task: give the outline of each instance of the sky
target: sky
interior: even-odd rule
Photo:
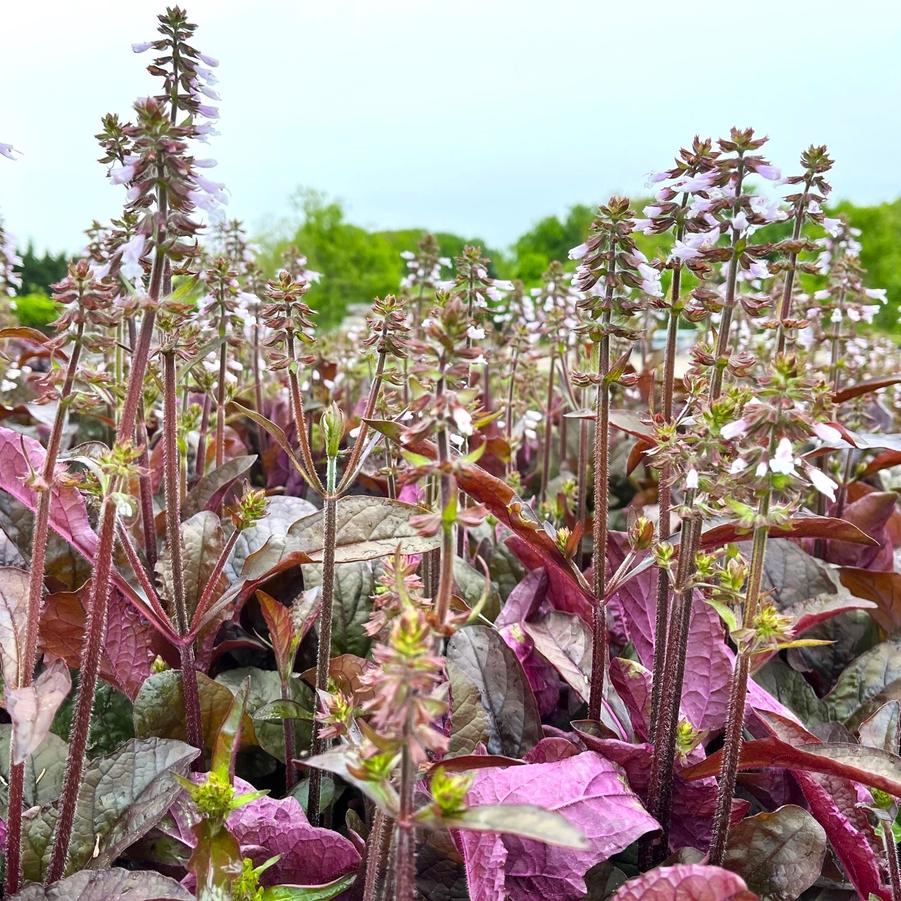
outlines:
[[[616,192],[646,194],[647,173],[668,167],[675,153],[696,133],[718,137],[735,124],[770,136],[769,157],[788,174],[806,145],[826,143],[835,159],[834,196],[869,205],[901,196],[901,5],[894,0],[722,3],[649,0],[257,0],[186,0],[200,50],[219,59],[220,133],[202,153],[220,161],[212,176],[230,188],[229,215],[241,218],[257,234],[277,229],[291,213],[290,196],[300,187],[314,188],[343,201],[349,219],[370,228],[420,227],[480,236],[492,246],[505,247],[546,214],[563,214],[573,203],[596,203]],[[0,142],[11,143],[24,154],[15,164],[0,158],[0,212],[8,230],[41,249],[79,251],[89,222],[118,214],[125,189],[107,184],[94,136],[106,111],[127,117],[134,100],[153,92],[156,82],[144,69],[150,57],[132,54],[131,43],[153,39],[159,3],[135,0],[0,0]]]

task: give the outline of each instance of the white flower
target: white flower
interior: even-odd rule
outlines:
[[[834,308],[831,313],[830,318],[831,323],[838,323],[842,321],[842,312],[840,308]]]
[[[884,305],[887,301],[887,290],[884,288],[874,289],[866,289],[864,293],[868,298],[877,300]]]
[[[768,466],[767,462],[763,459],[758,465],[755,470],[755,475],[759,478],[766,476],[768,470]]]
[[[415,259],[415,255],[412,251],[406,250],[400,253],[401,258],[407,260],[411,260]]]
[[[676,241],[672,249],[670,256],[671,259],[677,259],[684,263],[689,262],[701,256],[701,252],[694,247],[683,241]]]
[[[744,459],[739,457],[733,461],[729,469],[729,474],[736,475],[741,473],[747,469],[748,465]]]
[[[475,326],[469,326],[467,330],[467,337],[475,341],[485,339],[485,332],[484,328]]]
[[[745,419],[740,419],[735,421],[728,423],[721,427],[720,432],[721,436],[726,440],[731,440],[745,434],[749,425]]]
[[[582,243],[569,250],[568,257],[571,260],[578,260],[583,258],[586,254],[588,250],[588,246],[587,243]]]
[[[712,187],[714,182],[717,178],[718,174],[716,170],[709,170],[708,172],[686,177],[673,184],[673,190],[688,193],[695,193],[707,190]]]
[[[813,427],[813,431],[815,435],[825,442],[832,443],[842,440],[841,432],[837,429],[825,423],[816,423]]]
[[[143,234],[136,234],[130,238],[122,248],[121,255],[121,272],[127,279],[137,280],[143,277],[143,270],[140,261],[145,249],[146,239]]]
[[[509,280],[495,279],[493,282],[493,287],[500,291],[512,291],[514,286],[513,282]]]
[[[693,490],[698,488],[699,482],[699,476],[697,471],[693,467],[687,471],[685,479],[685,488],[688,490]]]
[[[795,466],[795,460],[792,443],[788,438],[783,437],[778,444],[775,455],[769,460],[769,467],[772,472],[787,475],[793,475],[796,473]]]
[[[820,470],[811,466],[806,468],[806,473],[811,483],[816,490],[828,498],[832,501],[836,501],[836,491],[838,487],[837,483]]]
[[[460,433],[465,436],[472,435],[473,431],[472,417],[468,411],[462,407],[458,406],[453,409],[453,417],[456,425]]]

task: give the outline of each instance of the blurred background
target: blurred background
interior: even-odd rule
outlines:
[[[275,264],[284,245],[295,243],[325,277],[318,291],[325,324],[339,322],[346,307],[396,289],[404,268],[399,251],[414,247],[424,229],[437,233],[444,253],[452,257],[467,241],[483,244],[497,274],[531,283],[586,235],[594,206],[612,193],[627,193],[639,208],[651,194],[647,173],[665,168],[693,135],[723,137],[734,124],[771,136],[765,153],[786,175],[795,172],[799,154],[809,143],[827,144],[834,159],[832,204],[861,228],[869,285],[887,288],[890,302],[877,319],[881,329],[897,330],[901,283],[901,6],[889,2],[712,4],[560,2],[444,0],[191,0],[183,4],[199,27],[195,45],[219,61],[220,135],[211,139],[207,154],[220,162],[211,175],[230,189],[229,216],[242,219]],[[117,214],[123,190],[107,183],[93,136],[107,111],[127,118],[134,99],[151,90],[147,56],[135,56],[129,46],[153,38],[158,3],[145,0],[7,3],[2,4],[0,141],[12,143],[24,156],[12,165],[0,160],[0,214],[24,256],[23,293],[41,294],[62,274],[65,258],[81,249],[86,226]]]

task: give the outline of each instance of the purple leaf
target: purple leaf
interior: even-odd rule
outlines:
[[[715,731],[723,725],[727,709],[732,671],[732,660],[724,641],[722,624],[716,612],[696,596],[692,605],[681,707],[686,717],[701,731]],[[610,600],[608,605],[634,645],[640,661],[649,671],[653,666],[654,625],[656,616],[655,578],[652,570],[648,569],[629,580]],[[610,544],[610,563],[615,568],[623,561],[624,549],[622,538],[618,536]]]
[[[71,689],[72,684],[68,667],[61,659],[51,662],[29,686],[6,689],[6,707],[12,722],[12,738],[11,751],[13,764],[21,764],[34,752],[47,736],[56,713]]]
[[[589,868],[626,848],[641,836],[657,828],[657,824],[626,784],[619,768],[595,753],[587,752],[555,762],[479,770],[468,795],[469,804],[532,804],[557,812],[582,829],[589,843],[589,850],[577,850],[547,845],[515,836],[461,831],[455,835],[463,853],[472,901],[523,901],[540,897],[546,901],[566,901],[583,897],[586,890],[584,875]]]
[[[261,876],[264,885],[285,884],[318,885],[329,882],[356,869],[361,861],[360,855],[349,839],[331,830],[311,826],[299,802],[290,796],[279,800],[263,797],[233,812],[227,820],[228,827],[247,855],[258,865],[278,853],[282,857]],[[246,790],[253,791],[253,786],[247,786]]]
[[[659,867],[628,881],[611,897],[611,901],[757,901],[758,896],[748,889],[743,879],[736,874],[722,868],[699,864],[678,864],[673,866]]]
[[[264,873],[260,879],[264,885],[284,884],[321,885],[355,870],[361,862],[360,854],[350,840],[331,830],[311,826],[299,802],[290,796],[280,800],[267,797],[259,798],[231,813],[226,822],[227,827],[239,844],[243,855],[251,858],[257,866],[279,853],[283,856]],[[194,829],[200,818],[195,805],[189,800],[186,791],[182,793],[170,811],[175,827],[165,831],[192,848],[197,844]],[[237,794],[255,792],[255,787],[236,776],[233,784]],[[191,780],[199,784],[205,780],[205,774],[192,774]]]

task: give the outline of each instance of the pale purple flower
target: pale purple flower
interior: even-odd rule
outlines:
[[[135,174],[135,164],[128,164],[126,165],[112,167],[109,172],[109,177],[111,182],[116,185],[123,185],[132,181]]]
[[[766,261],[762,260],[752,262],[746,271],[749,278],[765,279],[770,277],[770,273]]]
[[[877,300],[884,305],[887,301],[887,289],[883,288],[875,289],[871,288],[869,289],[865,289],[865,294],[868,298]]]
[[[139,54],[145,52],[153,47],[154,42],[149,41],[147,42],[138,42],[132,43],[131,48],[134,53]]]
[[[823,226],[832,237],[839,237],[841,233],[843,224],[841,219],[825,217],[822,222]]]
[[[209,119],[219,119],[219,113],[217,108],[210,105],[200,104],[197,108],[197,113],[202,116]]]
[[[711,170],[692,176],[688,176],[673,184],[673,190],[686,193],[695,193],[706,191],[713,186],[714,182],[718,176],[717,170]]]
[[[0,156],[3,156],[11,160],[16,160],[17,156],[22,156],[21,152],[14,148],[13,145],[5,143],[0,143]]]
[[[501,291],[509,291],[513,290],[513,281],[507,280],[495,279],[493,283],[493,287]]]
[[[568,251],[568,258],[571,260],[578,260],[583,258],[588,251],[588,247],[587,243],[582,243]]]
[[[781,173],[778,167],[768,164],[758,164],[754,167],[754,171],[763,178],[773,181],[778,181],[781,177]]]
[[[654,184],[665,180],[670,177],[670,171],[661,171],[654,173],[649,173],[647,181],[648,184]]]
[[[721,427],[720,432],[721,436],[726,440],[732,440],[745,434],[750,424],[745,419],[740,418]]]
[[[214,58],[202,53],[198,54],[198,56],[201,61],[207,66],[211,68],[217,68],[219,65],[219,61]]]

